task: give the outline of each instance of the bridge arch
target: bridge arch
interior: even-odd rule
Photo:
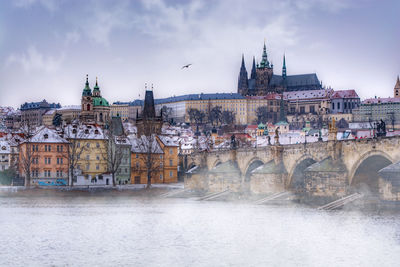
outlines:
[[[387,166],[393,163],[392,157],[386,153],[382,151],[370,151],[361,156],[356,162],[351,169],[349,176],[349,185],[355,189],[360,189],[358,188],[366,189],[373,193],[378,193],[379,188],[378,181],[378,171]]]
[[[303,155],[298,161],[297,159],[297,164],[295,164],[289,174],[287,185],[287,188],[290,189],[297,191],[306,189],[305,188],[304,179],[305,178],[304,174],[304,170],[316,162],[310,155]]]
[[[222,163],[220,159],[216,159],[218,160],[215,160],[211,167],[211,169],[212,169],[216,167]]]
[[[250,181],[251,173],[254,170],[264,164],[265,164],[260,158],[256,157],[254,158],[252,158],[247,165],[245,173],[245,177],[244,178],[246,182]]]

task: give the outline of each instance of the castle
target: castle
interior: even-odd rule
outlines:
[[[81,104],[81,113],[80,118],[82,122],[86,123],[90,123],[97,124],[103,126],[107,124],[109,120],[110,112],[110,106],[107,100],[102,97],[98,84],[97,77],[96,79],[96,83],[92,91],[89,85],[88,78],[87,74],[85,86],[82,93]]]
[[[270,93],[282,93],[288,91],[319,90],[323,88],[315,73],[309,74],[291,75],[287,75],[285,54],[283,57],[282,75],[278,75],[274,74],[273,65],[268,60],[266,49],[265,41],[264,44],[261,62],[257,65],[253,56],[253,60],[251,74],[249,80],[244,60],[244,56],[242,56],[242,61],[238,81],[238,93],[244,96],[262,95],[266,95]]]

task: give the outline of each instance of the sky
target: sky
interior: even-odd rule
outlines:
[[[87,73],[92,88],[97,76],[102,94],[109,102],[128,101],[144,97],[145,84],[153,85],[155,97],[159,98],[192,93],[236,92],[241,58],[244,53],[247,70],[250,74],[252,57],[260,60],[265,40],[269,59],[274,65],[274,73],[281,74],[283,53],[286,53],[287,74],[316,73],[323,84],[337,90],[355,88],[362,99],[375,96],[386,97],[392,96],[396,78],[400,73],[400,1],[396,0],[334,0],[285,0],[243,1],[233,0],[219,1],[113,0],[22,0],[8,1],[0,1],[0,106],[12,106],[16,108],[25,102],[46,100],[67,105],[80,104],[81,94]],[[184,69],[180,68],[189,63],[194,65]]]

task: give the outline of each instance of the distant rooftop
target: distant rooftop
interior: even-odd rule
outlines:
[[[332,99],[347,98],[360,98],[354,89],[349,89],[351,90],[342,90],[334,91],[334,92],[331,97]]]

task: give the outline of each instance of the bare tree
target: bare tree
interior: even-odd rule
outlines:
[[[164,122],[171,122],[172,120],[171,116],[172,118],[173,109],[171,107],[163,106],[161,110],[162,118]]]
[[[210,123],[213,125],[214,125],[214,121],[216,125],[220,124],[222,121],[222,107],[220,106],[215,106],[210,110],[208,118]]]
[[[63,137],[69,141],[67,154],[67,158],[69,166],[68,177],[68,182],[69,186],[73,186],[74,180],[74,171],[78,166],[78,162],[82,154],[85,149],[85,145],[81,144],[81,139],[83,135],[83,131],[80,129],[82,124],[76,123],[72,125],[67,125],[63,130]]]
[[[227,110],[222,112],[222,122],[229,125],[234,123],[235,119],[235,113],[233,111],[229,111]]]
[[[202,123],[203,123],[204,119],[205,119],[206,115],[205,113],[197,109],[192,108],[188,110],[188,113],[190,122],[194,122],[196,125],[197,126]]]
[[[20,146],[19,161],[20,170],[23,172],[25,180],[25,186],[29,188],[31,184],[32,171],[32,167],[33,161],[37,154],[38,150],[38,145],[32,144],[32,138],[37,127],[32,126],[29,120],[25,120],[21,128],[24,138],[24,140]]]
[[[268,111],[267,106],[261,106],[257,108],[256,113],[257,117],[257,121],[258,125],[260,123],[266,123],[268,120]]]
[[[116,180],[115,176],[122,162],[124,156],[123,149],[124,139],[126,145],[126,139],[124,136],[120,136],[113,124],[114,123],[109,123],[110,126],[108,130],[105,130],[105,136],[107,144],[106,147],[106,153],[102,153],[104,158],[107,162],[108,173],[111,173],[112,177],[113,186],[117,185],[116,184]]]

